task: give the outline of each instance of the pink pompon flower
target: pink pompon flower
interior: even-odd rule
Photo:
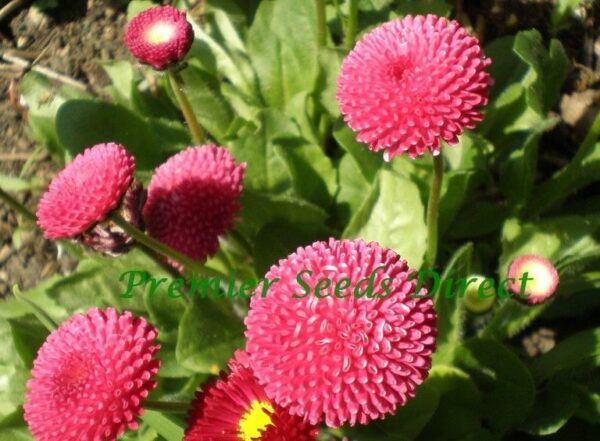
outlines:
[[[72,238],[81,234],[106,218],[109,213],[117,207],[132,181],[135,167],[135,160],[120,144],[109,143],[92,146],[77,156],[52,180],[46,193],[42,196],[37,209],[38,224],[47,239],[57,239]]]
[[[522,255],[511,262],[508,269],[509,289],[515,294],[515,298],[529,304],[539,304],[551,298],[556,292],[559,282],[559,278],[557,270],[551,262],[543,257],[535,255]]]
[[[191,47],[194,36],[191,24],[187,21],[185,13],[171,6],[156,6],[142,12],[131,20],[125,29],[124,41],[130,52],[141,62],[152,66],[158,70],[164,70],[170,65],[183,59]]]
[[[63,322],[59,328],[51,333],[39,351],[27,387],[24,416],[31,432],[37,441],[79,441],[84,440],[113,441],[128,429],[135,430],[138,426],[137,417],[143,413],[142,402],[157,384],[153,379],[159,369],[160,361],[153,358],[160,348],[155,342],[157,331],[142,318],[132,316],[130,312],[118,313],[113,307],[104,310],[93,308],[84,315],[78,314]]]
[[[318,432],[316,428],[306,423],[300,418],[292,415],[272,402],[257,381],[250,367],[247,355],[239,350],[229,364],[230,372],[227,376],[223,373],[220,379],[204,387],[193,402],[184,441],[314,441]]]
[[[175,155],[157,169],[149,184],[147,200],[143,212],[145,224],[150,235],[187,256],[202,262],[218,252],[218,238],[233,228],[236,216],[240,208],[239,201],[241,195],[245,163],[237,164],[227,149],[213,145],[205,145],[196,147],[191,147]]]
[[[486,104],[491,76],[484,70],[492,62],[485,57],[477,39],[471,36],[456,22],[432,15],[414,17],[409,15],[381,25],[364,36],[344,61],[339,75],[337,96],[341,111],[347,123],[357,134],[358,141],[367,143],[372,151],[384,151],[384,158],[388,160],[405,152],[413,158],[429,151],[433,154],[439,154],[442,140],[452,145],[458,143],[458,137],[465,128],[473,128],[483,117],[477,108]]]
[[[260,286],[251,301],[251,307],[246,319],[247,350],[256,376],[274,402],[313,424],[324,420],[328,426],[338,427],[344,424],[364,424],[392,413],[415,394],[416,387],[427,377],[436,340],[436,316],[431,299],[424,288],[415,297],[416,281],[408,278],[412,271],[396,253],[373,242],[329,239],[329,242],[316,242],[295,252],[272,267],[265,278],[273,282],[266,296],[260,297]]]

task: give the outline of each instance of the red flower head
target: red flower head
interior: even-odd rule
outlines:
[[[521,300],[529,304],[539,304],[551,298],[555,293],[558,286],[559,280],[558,272],[552,263],[548,260],[540,256],[534,255],[524,255],[515,259],[510,265],[508,270],[509,288],[515,295],[516,299]]]
[[[134,158],[119,144],[110,143],[94,145],[75,157],[52,181],[46,193],[42,196],[37,209],[38,224],[44,232],[46,239],[62,239],[78,236],[94,225],[104,220],[110,212],[116,208],[132,181],[135,165]]]
[[[419,156],[428,150],[435,154],[439,153],[442,140],[454,145],[465,128],[473,128],[483,117],[476,107],[486,105],[490,79],[485,69],[491,62],[484,55],[477,39],[471,36],[455,21],[449,21],[445,18],[429,15],[424,16],[408,16],[381,25],[363,37],[344,61],[338,81],[337,97],[346,122],[358,135],[357,140],[368,143],[372,151],[384,150],[384,158],[388,160],[405,152],[412,158]]]
[[[233,228],[235,217],[240,208],[239,201],[241,194],[245,164],[237,165],[229,152],[224,148],[212,144],[198,147],[191,147],[175,155],[157,169],[149,184],[147,200],[144,210],[144,220],[150,235],[190,257],[202,262],[218,251],[218,237]]]
[[[222,375],[221,379],[206,387],[203,392],[198,392],[190,413],[189,424],[183,441],[315,441],[318,430],[298,417],[291,415],[271,401],[258,383],[249,366],[249,360],[244,352],[238,351],[230,364],[231,374]]]
[[[324,419],[328,426],[337,427],[347,422],[364,424],[392,413],[414,395],[416,387],[427,377],[435,344],[436,318],[431,299],[426,297],[412,298],[417,281],[407,279],[412,271],[396,253],[371,242],[329,239],[298,250],[272,267],[265,277],[273,283],[265,297],[253,296],[246,322],[247,348],[255,374],[271,399],[295,415],[302,416],[313,425]],[[428,293],[424,289],[418,294],[424,296]]]
[[[154,343],[157,331],[142,318],[134,317],[128,312],[119,315],[113,308],[104,310],[92,309],[84,315],[78,314],[69,319],[50,335],[39,351],[32,372],[32,379],[27,382],[26,401],[24,405],[25,418],[34,437],[39,441],[49,441],[114,440],[128,428],[134,430],[138,427],[137,417],[143,413],[141,402],[156,385],[153,379],[159,368],[160,361],[153,358],[160,347]]]
[[[186,14],[171,6],[159,6],[145,10],[131,20],[125,29],[124,41],[130,52],[141,62],[152,66],[158,70],[164,70],[170,65],[183,59],[191,47],[194,36],[192,27],[186,18]]]

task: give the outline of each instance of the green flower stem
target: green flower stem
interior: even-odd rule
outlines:
[[[145,400],[143,404],[145,408],[160,411],[172,412],[181,413],[187,413],[190,406],[190,402],[176,401],[167,401],[149,400]]]
[[[9,207],[14,210],[20,214],[29,221],[36,222],[36,216],[31,212],[22,204],[12,196],[0,188],[0,199],[4,200]]]
[[[325,0],[316,0],[317,20],[317,37],[318,45],[322,47],[326,46],[327,40],[327,30],[326,13]]]
[[[201,144],[204,142],[204,133],[194,114],[193,110],[184,91],[185,85],[178,71],[170,69],[168,73],[171,87],[176,97],[188,126],[194,143]]]
[[[166,245],[161,242],[154,239],[137,228],[128,222],[116,213],[112,213],[109,218],[113,221],[135,240],[144,246],[154,251],[159,254],[166,256],[184,265],[185,269],[193,273],[203,275],[209,277],[218,277],[222,279],[227,278],[227,276],[216,270],[208,268]]]
[[[358,18],[359,0],[349,0],[349,15],[347,23],[345,41],[345,46],[347,50],[351,50],[353,48],[358,28]]]
[[[441,188],[443,179],[444,165],[442,153],[440,152],[437,156],[433,156],[433,161],[434,169],[431,187],[427,209],[427,228],[428,232],[427,239],[427,247],[425,261],[426,268],[433,268],[435,265],[438,247],[438,229],[439,207]]]

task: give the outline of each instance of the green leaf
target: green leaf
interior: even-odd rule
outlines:
[[[283,195],[275,195],[250,191],[245,189],[241,199],[243,223],[239,228],[252,242],[254,237],[263,226],[268,223],[277,220],[285,220],[291,223],[298,223],[322,225],[327,220],[327,213],[317,206],[308,202],[295,198]]]
[[[38,321],[34,316],[29,315],[18,319],[8,320],[12,334],[14,347],[26,367],[30,369],[33,367],[33,360],[36,358],[38,350],[46,339],[49,334],[49,330]]]
[[[529,372],[517,356],[495,340],[475,338],[468,341],[457,349],[455,362],[457,366],[470,373],[474,381],[486,392],[482,396],[481,408],[488,427],[498,433],[504,433],[515,425],[523,421],[533,404],[535,391],[533,380]]]
[[[13,286],[13,293],[16,298],[23,303],[27,305],[32,314],[51,332],[57,329],[58,325],[54,318],[49,315],[46,311],[27,296],[23,295],[18,286]]]
[[[530,200],[532,195],[536,172],[539,142],[544,132],[555,125],[558,120],[554,119],[548,119],[540,122],[534,129],[533,128],[524,140],[521,148],[514,149],[502,163],[500,167],[500,186],[509,204],[516,211],[523,209]]]
[[[0,419],[16,411],[19,406],[23,403],[25,392],[25,384],[30,375],[29,370],[20,357],[18,352],[15,347],[10,326],[6,320],[0,319]]]
[[[305,246],[319,240],[325,240],[331,236],[333,232],[321,225],[312,225],[294,224],[283,221],[266,224],[260,231],[255,239],[254,260],[256,274],[261,275],[265,274],[271,265],[275,264],[280,259],[284,258],[301,246]]]
[[[335,211],[336,219],[339,225],[346,226],[352,217],[355,216],[367,197],[372,192],[371,185],[363,176],[358,168],[356,161],[352,158],[350,154],[344,154],[337,165],[338,175],[338,192],[335,199]]]
[[[576,416],[590,423],[595,424],[600,423],[600,390],[589,390],[590,388],[587,384],[579,387],[580,408],[576,412]]]
[[[98,62],[103,68],[111,80],[112,84],[108,89],[117,103],[127,107],[132,108],[136,86],[134,82],[134,70],[132,64],[126,60],[99,60]]]
[[[381,155],[370,151],[367,145],[356,141],[356,135],[342,120],[338,120],[334,128],[333,134],[336,141],[354,160],[361,173],[368,182],[373,182],[378,171],[384,163]]]
[[[27,118],[30,134],[34,140],[45,145],[54,158],[61,163],[65,163],[65,150],[59,139],[55,123],[57,113],[62,104],[69,99],[85,97],[87,94],[79,90],[65,86],[58,88],[51,83],[47,78],[40,74],[35,72],[28,72],[22,79],[20,83],[20,89],[21,95],[28,108],[28,116]]]
[[[184,428],[179,424],[175,422],[170,418],[157,411],[150,410],[146,410],[142,416],[142,420],[151,427],[167,441],[181,441],[184,436]]]
[[[579,147],[575,156],[569,163],[569,164],[560,170],[548,180],[544,182],[536,189],[529,212],[535,214],[560,206],[569,194],[573,193],[598,180],[598,176],[600,176],[600,142],[596,142],[600,136],[600,116],[598,114],[586,137]]]
[[[523,304],[513,299],[508,299],[503,302],[501,307],[497,309],[491,321],[488,322],[481,332],[481,337],[492,337],[501,340],[513,337],[519,333],[528,326],[548,308],[551,303],[547,302],[537,305],[531,305]]]
[[[344,237],[349,238],[358,237],[366,241],[376,241],[384,247],[393,249],[414,268],[418,268],[422,264],[426,246],[426,228],[424,220],[424,209],[417,186],[407,179],[394,172],[382,169],[379,174],[372,194],[361,208],[344,233]],[[398,195],[403,195],[399,199]]]
[[[445,0],[400,0],[397,2],[398,6],[396,10],[399,15],[416,14],[434,14],[440,16],[448,16],[451,10],[449,3]]]
[[[215,35],[210,35],[195,20],[191,21],[194,33],[195,40],[188,57],[201,63],[205,70],[215,75],[219,73],[227,78],[236,89],[243,95],[258,102],[260,99],[255,72],[251,64],[245,47],[241,45],[239,37],[235,34],[235,27],[226,14],[216,9],[211,12],[211,20],[218,24],[211,27],[215,29]],[[224,34],[219,32],[220,27],[226,30]]]
[[[410,440],[416,438],[430,420],[437,409],[440,399],[440,395],[437,389],[430,383],[426,382],[417,389],[415,397],[411,398],[404,406],[399,408],[394,415],[388,416],[383,420],[372,421],[367,425],[359,425],[344,432],[353,439],[357,439],[363,441],[380,441],[383,439],[392,440]]]
[[[448,237],[459,239],[474,238],[487,235],[495,231],[500,230],[508,214],[506,207],[486,201],[477,202],[466,204],[459,212],[451,225],[447,231]]]
[[[149,0],[133,0],[129,2],[127,10],[127,21],[129,21],[141,12],[154,6],[156,6],[153,1]]]
[[[223,143],[228,130],[233,120],[233,112],[230,106],[220,90],[220,81],[209,73],[191,64],[181,72],[185,86],[185,92],[192,107],[195,115],[202,127],[208,131],[218,142]]]
[[[13,192],[29,191],[33,190],[37,190],[45,188],[38,177],[34,177],[29,181],[22,179],[17,177],[0,174],[0,188],[6,191]]]
[[[455,217],[459,212],[464,202],[469,196],[473,189],[478,183],[478,174],[474,171],[451,171],[446,172],[443,180],[441,197],[439,209],[439,230],[441,235],[445,234]]]
[[[481,404],[482,396],[469,375],[462,370],[452,366],[438,365],[433,367],[427,380],[424,384],[434,388],[440,397],[436,412],[421,433],[419,439],[431,441],[441,441],[462,440],[475,431],[480,427],[481,411]]]
[[[486,138],[498,147],[502,147],[505,156],[521,148],[526,139],[530,138],[530,132],[539,130],[539,124],[546,118],[546,114],[559,98],[560,90],[568,72],[568,60],[559,42],[553,39],[548,50],[544,47],[540,33],[536,30],[518,32],[516,36],[499,38],[486,47],[486,53],[493,61],[490,72],[495,81],[491,94],[492,100],[486,111],[486,120],[478,127],[478,132],[486,134]]]
[[[295,95],[313,91],[316,85],[319,69],[319,53],[317,44],[316,15],[315,3],[311,1],[283,0],[263,0],[260,4],[248,34],[248,50],[252,63],[256,70],[262,96],[268,105],[283,110]]]
[[[330,159],[319,146],[306,143],[302,138],[287,138],[275,141],[275,150],[277,154],[286,165],[293,181],[294,192],[300,197],[325,208],[330,206],[337,189],[336,172]]]
[[[238,140],[230,143],[230,148],[236,159],[247,163],[244,183],[245,187],[257,191],[268,191],[274,193],[282,193],[291,187],[291,177],[284,164],[275,151],[274,138],[295,137],[299,135],[297,126],[280,112],[273,109],[268,109],[258,113],[259,126],[254,128],[251,124],[247,124],[238,132]]]
[[[538,393],[531,413],[520,428],[533,435],[543,436],[555,433],[562,428],[575,413],[580,403],[577,387],[573,384],[562,380],[553,379]]]
[[[176,350],[177,360],[182,366],[195,372],[216,374],[224,367],[233,354],[235,350],[243,347],[245,341],[243,324],[236,318],[223,312],[219,306],[226,307],[230,299],[225,298],[219,299],[206,299],[196,301],[193,307],[188,308],[181,319]],[[222,305],[215,304],[220,301]]]
[[[320,72],[317,83],[317,96],[319,102],[333,118],[337,118],[340,114],[338,103],[336,96],[337,89],[337,85],[336,81],[339,74],[342,61],[345,55],[345,50],[338,48],[319,48],[319,54]]]
[[[560,342],[551,350],[534,361],[532,365],[532,371],[537,382],[551,377],[561,372],[574,369],[578,367],[591,365],[596,366],[600,366],[600,327],[583,331],[573,335]]]
[[[565,216],[545,219],[535,223],[520,224],[518,220],[514,219],[507,220],[504,226],[502,234],[502,253],[498,272],[501,276],[506,274],[510,262],[520,255],[527,254],[536,254],[545,257],[560,267],[561,261],[568,260],[572,265],[590,255],[595,256],[600,249],[600,244],[597,238],[597,233],[600,228],[600,221],[596,218],[573,216]]]
[[[125,107],[100,101],[84,100],[71,100],[61,106],[56,117],[56,124],[58,136],[61,142],[72,155],[79,153],[87,147],[103,142],[115,142],[123,144],[135,157],[138,169],[151,169],[158,165],[164,158],[167,150],[188,144],[189,140],[187,132],[182,128],[169,128],[157,121],[151,122],[142,118]],[[161,136],[166,130],[169,135],[168,139]]]
[[[551,30],[552,34],[556,34],[559,31],[567,26],[567,22],[568,18],[580,4],[584,4],[585,0],[557,0],[554,4],[551,15]]]
[[[457,250],[446,265],[443,273],[440,279],[440,287],[435,294],[435,308],[438,315],[438,327],[437,348],[434,354],[434,359],[436,363],[447,363],[452,360],[454,352],[460,343],[462,337],[463,327],[463,311],[462,298],[459,298],[457,287],[452,291],[451,296],[447,296],[445,292],[445,286],[449,283],[457,283],[452,281],[467,277],[471,274],[470,270],[473,251],[473,243],[467,243]]]

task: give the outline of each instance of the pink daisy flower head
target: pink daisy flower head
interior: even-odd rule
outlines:
[[[194,36],[192,26],[187,20],[185,13],[171,6],[157,6],[143,11],[131,20],[127,25],[124,36],[124,41],[129,50],[140,62],[150,65],[158,70],[163,70],[172,64],[180,62],[186,55],[191,47]]]
[[[509,266],[508,273],[509,280],[508,285],[509,289],[515,294],[515,298],[529,304],[539,304],[551,298],[556,292],[559,282],[558,272],[552,263],[547,259],[543,257],[535,255],[524,255],[513,260]]]
[[[37,212],[38,223],[47,239],[62,239],[76,237],[105,219],[118,205],[132,182],[135,165],[134,159],[121,144],[107,143],[94,145],[75,157],[51,182],[47,191],[42,197],[38,205]]]
[[[357,134],[358,141],[367,143],[372,151],[384,151],[384,159],[388,160],[405,152],[413,159],[428,151],[435,155],[439,153],[442,139],[451,145],[458,143],[458,137],[465,128],[472,128],[483,118],[477,107],[486,105],[491,76],[484,70],[492,62],[484,55],[477,39],[469,34],[456,22],[432,15],[414,16],[409,15],[381,25],[364,36],[343,62],[338,81],[337,99],[346,122]]]
[[[417,282],[410,276],[412,271],[396,253],[373,242],[329,239],[329,242],[316,242],[295,252],[271,267],[265,278],[273,283],[265,297],[253,296],[246,320],[247,349],[256,376],[274,402],[313,424],[324,420],[328,426],[338,427],[344,424],[364,424],[392,413],[415,394],[416,387],[427,377],[436,340],[436,315],[425,288],[414,296]]]
[[[149,184],[147,199],[143,212],[145,224],[150,235],[191,258],[203,262],[218,251],[218,237],[233,228],[236,216],[240,208],[239,200],[242,192],[245,163],[237,164],[227,149],[213,145],[206,145],[195,147],[191,147],[175,155],[157,169]]]
[[[293,416],[270,400],[253,375],[247,355],[239,350],[229,365],[230,375],[222,374],[220,379],[205,387],[203,391],[198,392],[190,413],[189,422],[184,441],[314,441],[319,430],[305,422],[299,417]]]
[[[49,441],[114,440],[128,429],[136,430],[138,426],[137,417],[143,413],[141,402],[156,385],[153,379],[159,369],[160,361],[154,358],[160,347],[155,342],[157,331],[142,318],[132,316],[130,312],[118,313],[113,307],[104,310],[93,308],[83,315],[77,314],[61,324],[59,328],[51,333],[39,351],[27,387],[24,416],[31,432],[37,441]]]

